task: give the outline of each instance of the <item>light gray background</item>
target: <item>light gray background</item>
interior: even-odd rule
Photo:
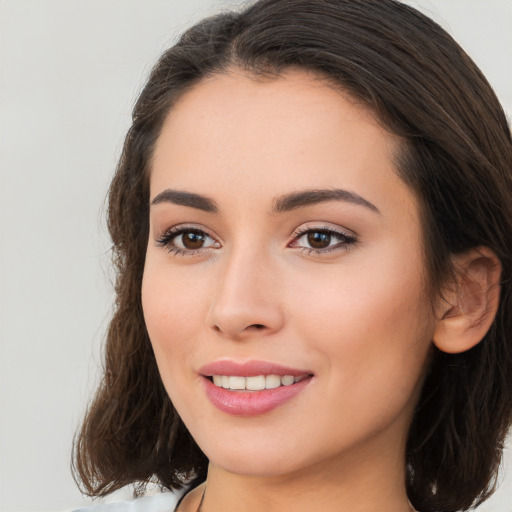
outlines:
[[[97,377],[100,346],[110,311],[111,291],[107,240],[102,213],[105,194],[129,121],[131,107],[149,67],[180,31],[203,16],[238,2],[205,0],[0,0],[0,463],[0,512],[52,512],[68,510],[84,502],[75,487],[69,472],[70,448],[74,432]],[[413,2],[447,28],[484,70],[510,115],[512,111],[512,0],[419,0]],[[512,512],[512,470],[502,475],[505,484],[482,511]],[[508,452],[506,459],[511,466],[512,457]]]

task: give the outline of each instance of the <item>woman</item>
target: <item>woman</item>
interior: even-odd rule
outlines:
[[[109,225],[118,272],[117,307],[107,336],[105,377],[87,414],[76,445],[75,471],[87,494],[103,496],[127,484],[156,481],[167,489],[190,489],[176,509],[181,512],[243,511],[454,511],[480,504],[492,493],[512,410],[511,309],[510,285],[512,244],[512,144],[505,116],[489,84],[469,58],[439,26],[410,7],[392,0],[260,0],[239,13],[226,13],[201,21],[160,58],[139,98],[109,198]]]

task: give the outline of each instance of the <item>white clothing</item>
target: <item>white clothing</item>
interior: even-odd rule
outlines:
[[[173,512],[179,497],[168,491],[163,493],[150,496],[146,496],[129,501],[121,501],[110,503],[100,503],[77,509],[71,512]]]

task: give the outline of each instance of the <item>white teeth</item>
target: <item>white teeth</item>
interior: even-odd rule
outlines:
[[[281,378],[277,375],[267,375],[265,378],[265,388],[268,389],[273,389],[279,387],[281,384]]]
[[[257,390],[261,390],[265,389],[265,375],[262,375],[258,376],[246,377],[246,389],[255,391]]]
[[[305,376],[296,377],[289,375],[282,376],[276,375],[263,375],[247,377],[237,376],[225,376],[213,375],[213,383],[217,386],[232,390],[242,390],[257,391],[267,389],[274,389],[281,386],[289,386],[304,379]]]
[[[230,376],[229,379],[229,388],[233,390],[242,390],[246,389],[246,380],[244,377],[236,376]]]
[[[293,384],[295,379],[294,378],[293,376],[286,375],[282,377],[281,378],[281,383],[283,386],[287,386]]]

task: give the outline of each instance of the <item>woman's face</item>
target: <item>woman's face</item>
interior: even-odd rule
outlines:
[[[399,142],[353,101],[304,71],[291,71],[278,79],[257,79],[235,72],[206,79],[179,100],[168,116],[156,146],[150,180],[150,229],[142,291],[145,320],[163,382],[171,399],[191,433],[214,466],[235,473],[257,475],[283,475],[328,464],[403,464],[403,448],[421,383],[435,323],[427,295],[417,200],[397,174],[392,158]]]

